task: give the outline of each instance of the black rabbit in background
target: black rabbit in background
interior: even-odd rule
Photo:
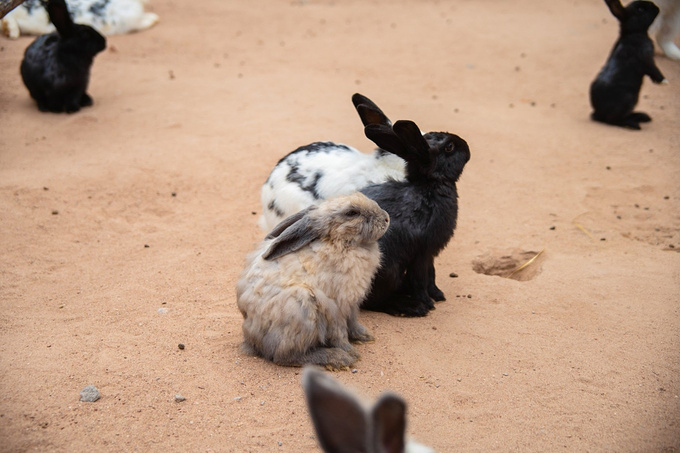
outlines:
[[[590,87],[590,98],[593,109],[592,119],[605,123],[635,129],[640,129],[639,123],[651,121],[651,117],[643,112],[634,112],[637,103],[644,76],[648,75],[654,83],[667,83],[666,79],[655,64],[653,43],[647,32],[660,10],[653,2],[636,0],[624,8],[620,0],[605,0],[611,12],[620,21],[620,34],[606,63]]]
[[[21,66],[21,75],[26,86],[41,111],[74,113],[82,107],[93,105],[93,99],[86,93],[89,82],[90,71],[94,56],[106,48],[106,39],[91,26],[75,24],[71,18],[64,0],[49,0],[47,7],[50,19],[58,31],[37,38],[26,50]]]

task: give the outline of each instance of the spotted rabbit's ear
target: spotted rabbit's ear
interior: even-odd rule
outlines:
[[[46,7],[51,21],[55,26],[60,36],[65,37],[71,36],[74,32],[75,27],[73,21],[70,16],[65,0],[49,0]]]
[[[626,11],[620,0],[604,0],[612,13],[617,19],[622,20],[626,17]]]
[[[317,207],[310,207],[291,216],[283,221],[266,237],[267,239],[276,238],[267,250],[262,256],[264,260],[273,260],[294,252],[300,249],[320,237],[320,234],[316,225],[310,218],[308,213]]]
[[[371,124],[380,124],[388,126],[393,125],[389,119],[375,103],[368,98],[356,92],[352,97],[352,101],[365,127]]]
[[[370,452],[368,433],[368,417],[365,410],[357,398],[350,393],[330,376],[313,367],[306,367],[303,373],[303,385],[309,410],[319,442],[324,452]]]

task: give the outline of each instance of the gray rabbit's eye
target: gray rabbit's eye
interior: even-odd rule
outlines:
[[[344,214],[348,217],[354,217],[359,216],[359,212],[357,210],[353,209],[349,210]]]

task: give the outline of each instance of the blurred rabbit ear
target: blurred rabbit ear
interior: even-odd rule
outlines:
[[[67,37],[73,34],[74,24],[70,16],[65,0],[49,0],[47,4],[47,10],[51,21],[55,26],[59,34],[63,37]]]
[[[373,430],[373,443],[376,451],[388,453],[404,453],[405,445],[406,413],[406,404],[399,396],[389,393],[385,393],[377,402],[372,410]]]
[[[313,208],[309,208],[290,217],[279,224],[266,238],[278,236],[262,256],[266,260],[273,260],[296,251],[320,237],[317,229],[307,214]],[[280,232],[277,236],[272,234]]]
[[[617,19],[622,20],[626,17],[626,13],[625,9],[620,0],[605,0],[605,2],[609,8],[611,12]]]
[[[339,453],[344,452],[367,452],[367,430],[368,422],[366,413],[359,401],[332,378],[321,371],[311,367],[306,367],[303,373],[303,384],[309,410],[317,435],[320,444],[325,452]]]
[[[380,124],[388,126],[391,126],[392,124],[388,117],[384,114],[380,108],[368,98],[356,92],[352,97],[352,101],[365,127],[370,124]]]

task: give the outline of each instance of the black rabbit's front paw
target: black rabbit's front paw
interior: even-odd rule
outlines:
[[[435,302],[439,302],[447,300],[444,294],[436,285],[432,284],[433,285],[430,285],[428,289],[428,293],[429,297],[433,299]]]
[[[386,306],[384,311],[389,314],[396,316],[413,317],[423,317],[427,315],[430,310],[434,309],[434,304],[428,296],[426,300],[422,300],[406,295],[395,295],[390,301],[388,306]]]

